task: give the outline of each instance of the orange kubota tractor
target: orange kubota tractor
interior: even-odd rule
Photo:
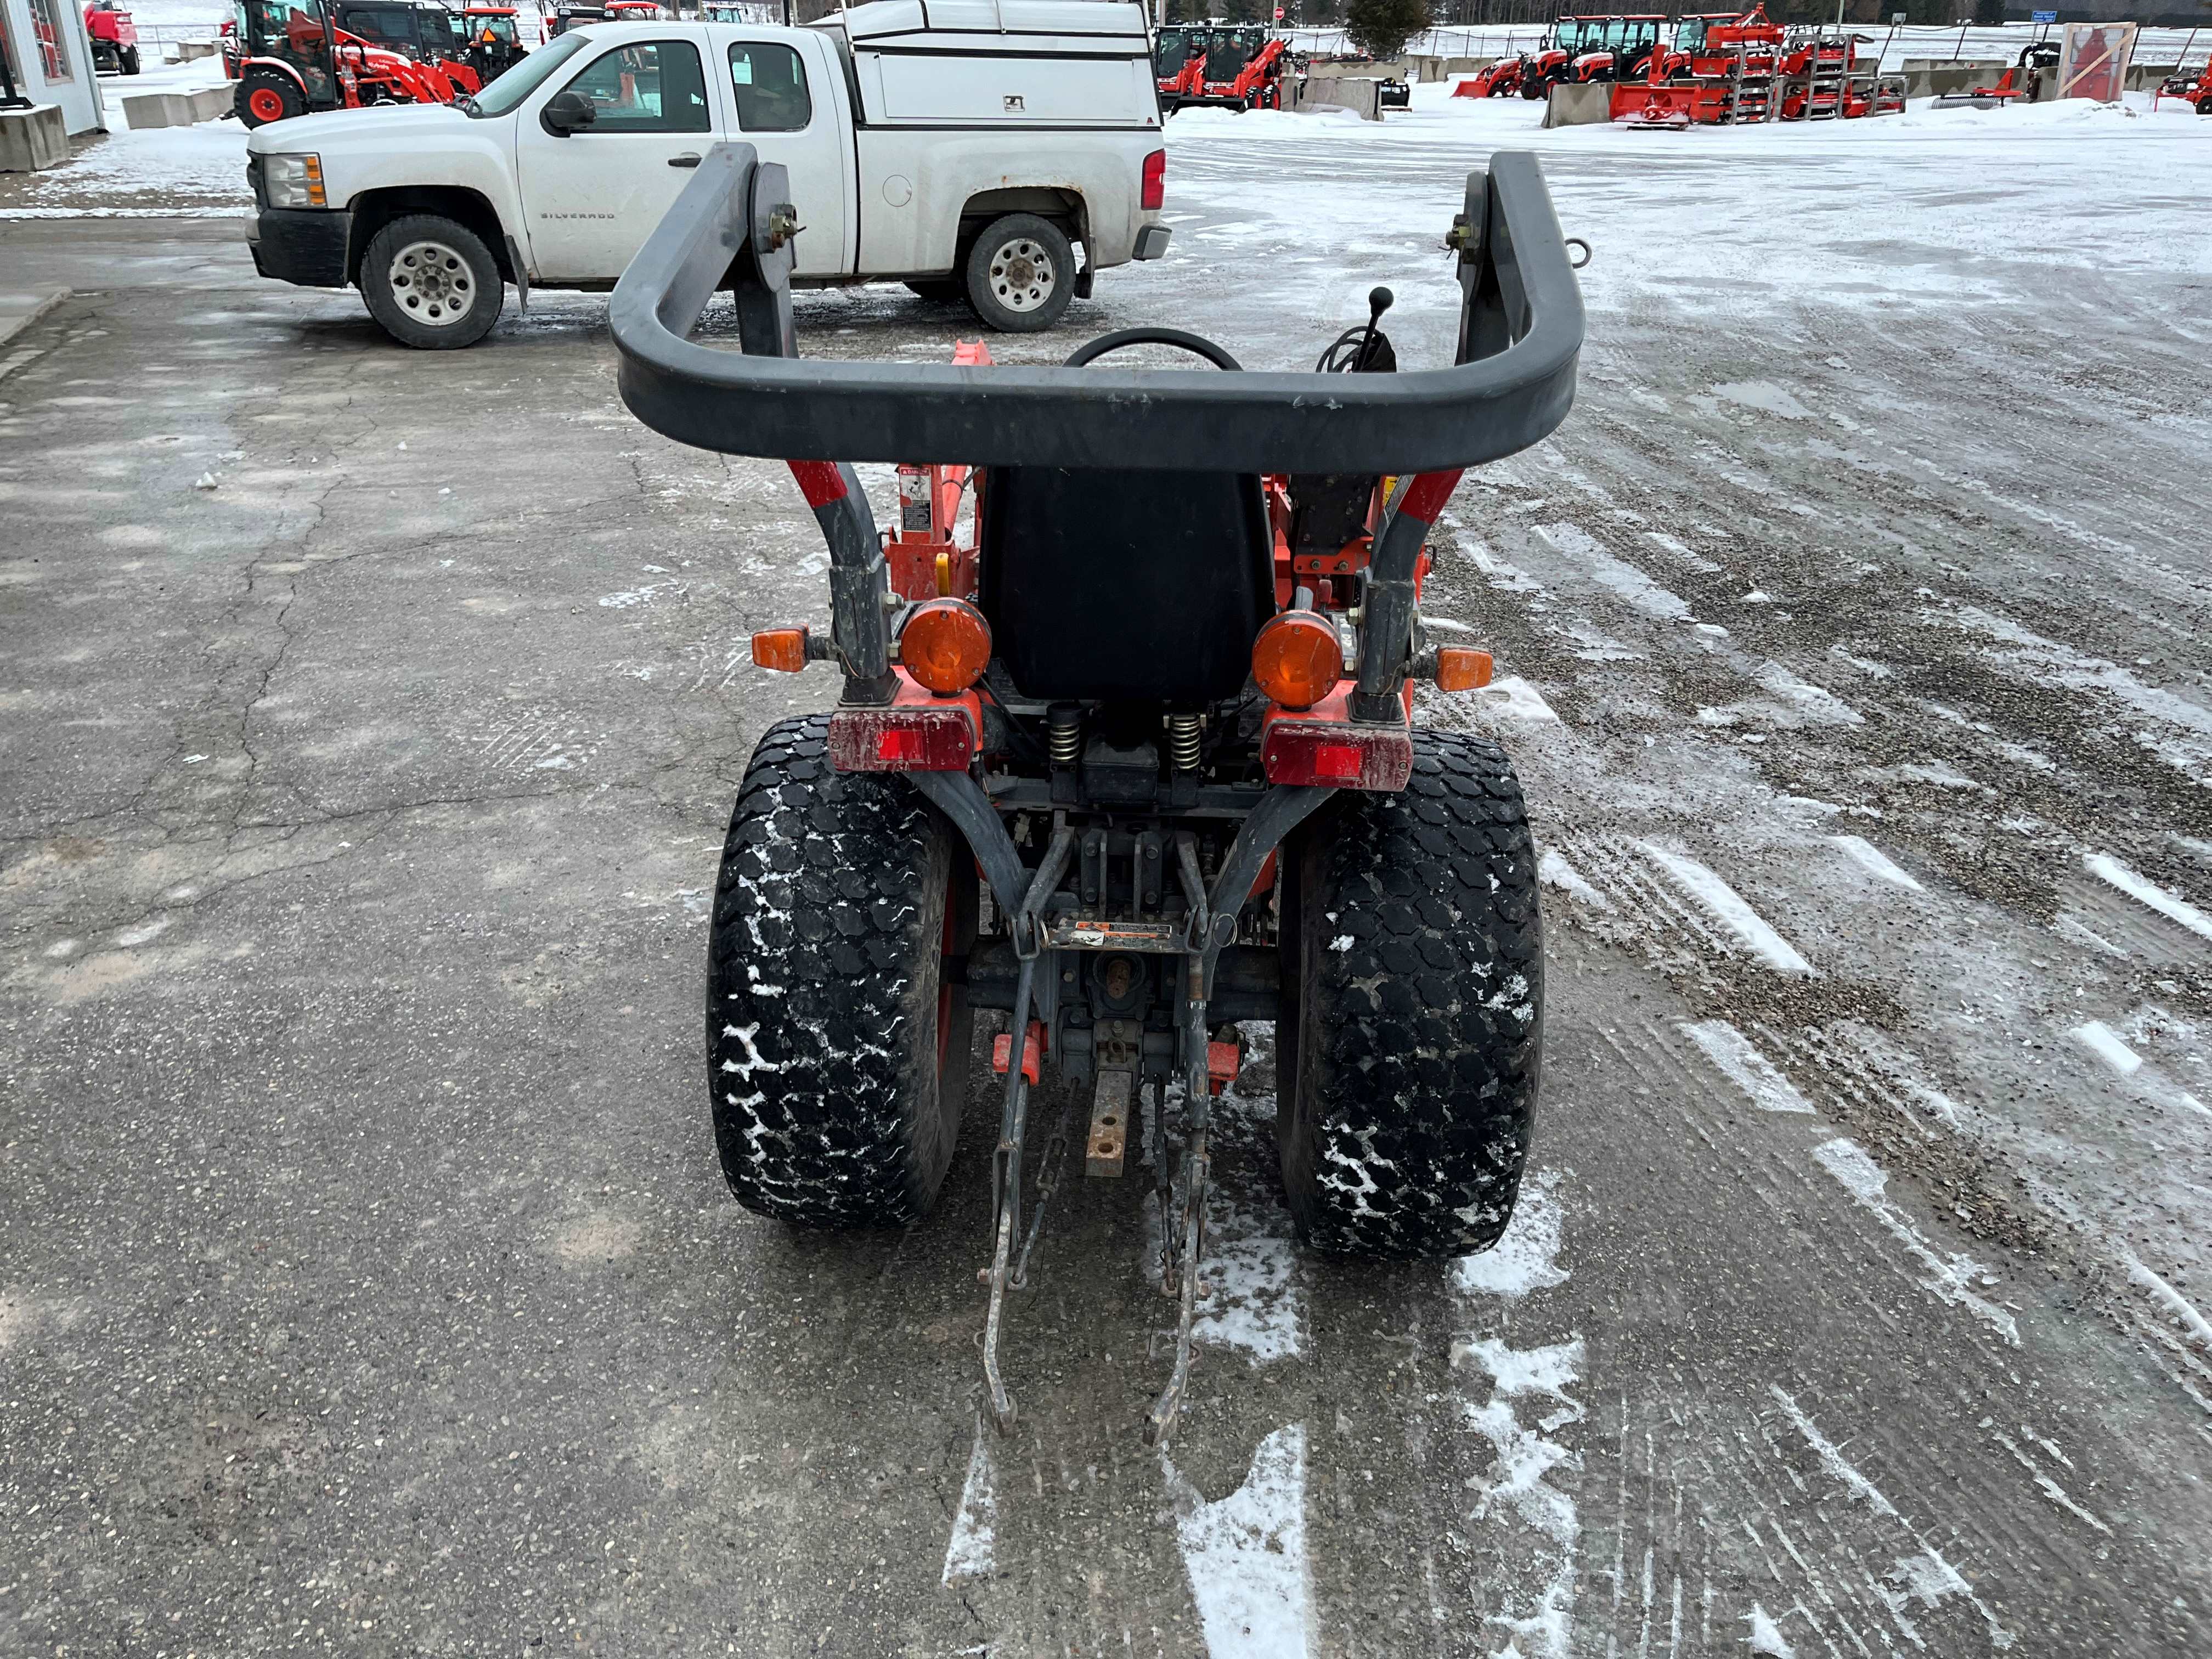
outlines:
[[[249,129],[307,112],[386,104],[449,102],[475,89],[473,74],[460,74],[443,64],[419,62],[403,53],[376,46],[339,27],[325,0],[240,0],[226,37],[225,67],[236,83],[234,106],[239,120]]]
[[[1661,50],[1660,37],[1668,20],[1658,15],[1596,15],[1562,16],[1554,21],[1551,39],[1543,49],[1523,59],[1515,88],[1525,100],[1543,100],[1552,84],[1578,84],[1626,80],[1647,74],[1650,58]]]
[[[1176,1305],[1174,1360],[1144,1429],[1155,1445],[1172,1433],[1189,1387],[1218,1091],[1238,1075],[1243,1021],[1275,1024],[1277,1138],[1288,1218],[1310,1248],[1352,1256],[1443,1261],[1492,1247],[1510,1220],[1530,1139],[1542,1036],[1541,896],[1520,786],[1504,750],[1445,720],[1416,726],[1448,694],[1487,683],[1488,654],[1429,640],[1418,606],[1432,531],[1467,469],[1540,442],[1569,412],[1584,319],[1566,246],[1533,155],[1498,152],[1470,177],[1451,234],[1461,301],[1446,366],[1404,368],[1379,327],[1389,290],[1304,374],[1249,373],[1221,345],[1175,326],[1127,327],[1089,341],[1059,365],[993,369],[973,347],[948,366],[801,356],[793,303],[793,180],[748,143],[715,144],[622,277],[610,307],[624,402],[663,435],[714,452],[785,460],[827,544],[830,623],[756,633],[755,664],[787,672],[822,665],[825,708],[777,722],[760,738],[738,791],[709,923],[704,1069],[722,1173],[738,1202],[794,1226],[842,1231],[907,1226],[931,1210],[953,1168],[979,1016],[1004,1023],[986,1049],[997,1078],[981,1354],[989,1415],[1003,1431],[1017,1416],[1000,1356],[1017,1291],[1080,1285],[1096,1265],[1033,1253],[1048,1198],[1072,1164],[1112,1180],[1144,1152],[1160,1234],[1158,1281]],[[886,544],[853,462],[901,465],[897,536]],[[689,338],[715,295],[728,293],[740,351]],[[1188,354],[1191,367],[1138,367],[1115,355],[1134,347]],[[1033,1122],[1031,1085],[1053,1088],[1060,1127]],[[1148,1314],[1110,1338],[1142,1347]]]
[[[1154,45],[1154,63],[1163,112],[1170,114],[1182,106],[1221,107],[1238,111],[1282,108],[1284,73],[1292,64],[1286,42],[1260,26],[1194,27],[1161,29]]]

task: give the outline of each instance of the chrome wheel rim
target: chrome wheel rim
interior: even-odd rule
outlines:
[[[392,298],[405,315],[430,327],[447,327],[461,322],[473,308],[477,293],[473,273],[465,258],[454,249],[441,242],[425,240],[410,243],[401,248],[390,263],[386,279]]]
[[[1056,269],[1050,253],[1033,240],[1024,237],[1011,240],[1000,246],[992,256],[988,272],[990,289],[994,298],[1010,312],[1023,313],[1036,311],[1049,301],[1056,285]]]

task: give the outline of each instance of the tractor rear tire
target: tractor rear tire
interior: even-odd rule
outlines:
[[[392,220],[372,237],[362,256],[357,280],[370,315],[398,342],[421,349],[452,349],[472,345],[492,329],[504,306],[504,282],[491,251],[473,230],[441,216],[416,214]]]
[[[969,303],[984,323],[1000,332],[1030,332],[1048,331],[1060,321],[1073,298],[1077,273],[1071,241],[1058,227],[1035,215],[1019,213],[1005,216],[989,224],[969,249],[965,264],[965,287]]]
[[[960,969],[973,944],[977,911],[973,859],[949,824],[903,777],[835,772],[828,754],[826,714],[778,722],[755,748],[728,830],[711,925],[706,1024],[713,1121],[723,1170],[732,1194],[747,1208],[805,1227],[839,1229],[904,1225],[931,1209],[953,1156],[967,1085],[974,1023]]]
[[[250,70],[238,81],[234,100],[235,113],[242,126],[251,130],[277,121],[306,113],[306,100],[300,86],[287,76],[268,70]]]
[[[139,47],[133,46],[124,49],[120,54],[120,67],[122,75],[132,76],[138,76],[142,71],[142,62]]]
[[[1345,793],[1295,839],[1287,856],[1282,916],[1284,1007],[1278,1028],[1279,1156],[1290,1210],[1300,1239],[1326,1252],[1403,1260],[1448,1260],[1494,1245],[1510,1218],[1528,1146],[1540,1068],[1543,975],[1536,861],[1517,780],[1503,750],[1465,733],[1416,731],[1414,770],[1401,794]]]

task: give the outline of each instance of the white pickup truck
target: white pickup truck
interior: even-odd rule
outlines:
[[[277,120],[250,134],[248,171],[257,207],[247,234],[260,274],[302,285],[359,287],[372,316],[398,341],[430,349],[471,344],[493,326],[512,283],[526,307],[531,288],[610,289],[714,142],[744,141],[786,169],[804,229],[796,241],[795,283],[815,285],[901,280],[927,298],[965,297],[988,325],[1022,332],[1051,327],[1099,270],[1164,252],[1161,121],[1142,7],[1103,0],[873,0],[805,27],[666,21],[607,23],[569,31],[455,106],[373,106]]]

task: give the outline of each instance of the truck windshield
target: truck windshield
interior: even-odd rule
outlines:
[[[475,118],[498,116],[511,112],[562,64],[592,43],[585,35],[568,32],[546,46],[532,52],[465,103],[465,112]]]

